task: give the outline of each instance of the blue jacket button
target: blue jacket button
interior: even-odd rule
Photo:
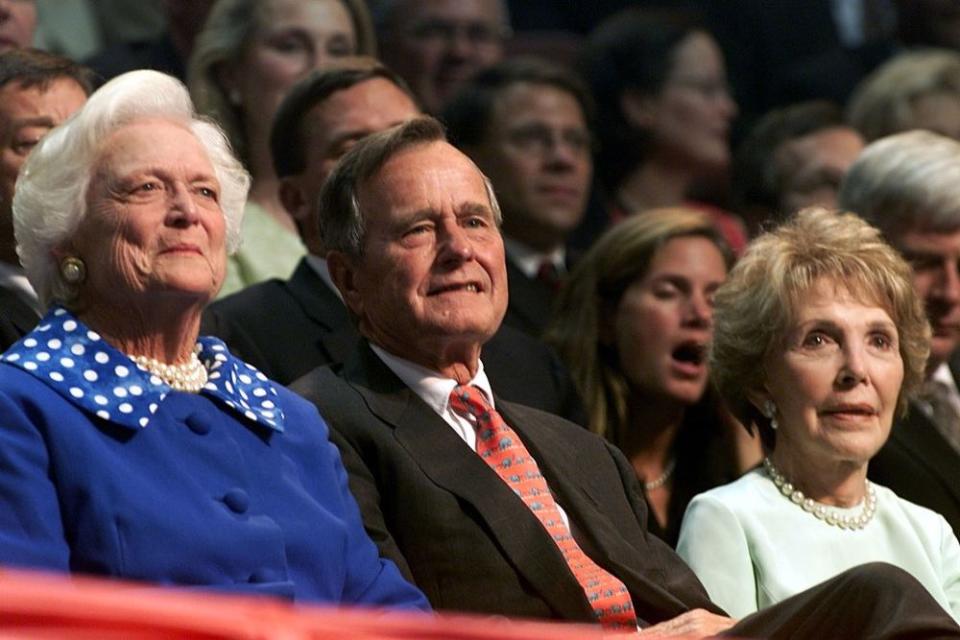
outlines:
[[[191,431],[198,435],[206,435],[211,429],[211,423],[203,419],[202,416],[196,415],[191,415],[185,419],[186,424]]]
[[[245,513],[249,507],[249,497],[246,491],[239,489],[232,489],[223,496],[223,501],[229,509],[238,514]]]

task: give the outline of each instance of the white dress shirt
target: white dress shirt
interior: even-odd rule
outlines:
[[[444,377],[439,373],[388,353],[381,348],[371,343],[370,347],[389,369],[451,427],[454,432],[476,453],[476,419],[473,415],[464,416],[453,410],[449,401],[452,390],[459,384],[456,380]],[[478,361],[477,374],[466,384],[477,387],[485,396],[491,407],[495,409],[494,398],[489,381],[484,371],[482,361]],[[564,523],[569,528],[568,516],[557,501],[557,508]]]

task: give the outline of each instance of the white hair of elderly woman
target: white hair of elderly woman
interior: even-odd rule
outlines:
[[[250,181],[249,175],[233,154],[227,139],[218,126],[197,116],[185,86],[175,78],[155,71],[142,70],[125,73],[107,83],[93,94],[83,108],[61,126],[50,132],[32,151],[19,176],[13,201],[13,220],[18,253],[28,278],[45,305],[53,301],[69,301],[72,289],[61,278],[54,251],[81,225],[87,212],[87,191],[94,172],[93,166],[101,144],[113,132],[136,121],[152,118],[181,123],[191,131],[206,149],[221,187],[220,206],[225,216],[227,249],[231,254],[240,246],[241,222]]]

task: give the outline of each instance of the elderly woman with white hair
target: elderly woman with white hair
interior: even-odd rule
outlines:
[[[176,585],[282,596],[298,601],[426,608],[424,597],[376,549],[365,533],[337,451],[327,440],[327,427],[312,406],[231,355],[220,340],[198,336],[201,310],[217,291],[224,277],[227,248],[235,248],[249,179],[218,127],[196,118],[185,87],[172,78],[149,70],[119,76],[99,90],[75,117],[46,137],[33,151],[21,175],[14,201],[14,223],[20,256],[31,282],[50,308],[36,329],[2,355],[0,368],[0,564],[112,576]]]

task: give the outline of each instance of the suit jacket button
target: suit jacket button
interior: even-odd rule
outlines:
[[[211,430],[211,423],[203,419],[201,416],[194,414],[186,418],[185,423],[191,431],[198,435],[206,435]]]
[[[229,509],[238,514],[243,514],[249,509],[249,497],[247,492],[241,489],[232,489],[223,496],[223,501]]]

